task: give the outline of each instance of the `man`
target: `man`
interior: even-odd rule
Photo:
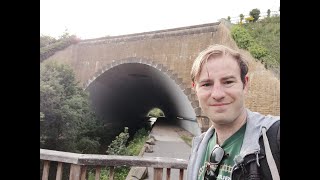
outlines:
[[[204,133],[193,139],[191,155],[189,161],[187,175],[187,180],[219,179],[221,180],[238,179],[280,179],[280,116],[265,116],[256,112],[252,112],[244,106],[244,98],[248,90],[248,67],[246,62],[240,54],[234,50],[222,45],[213,45],[201,52],[194,62],[191,72],[191,77],[194,89],[198,98],[200,106],[205,114],[212,121],[212,126]]]

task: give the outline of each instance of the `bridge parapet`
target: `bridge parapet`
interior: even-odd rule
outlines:
[[[113,36],[91,39],[81,40],[78,44],[83,46],[87,45],[96,44],[113,43],[120,42],[135,41],[139,41],[147,39],[165,38],[167,37],[176,36],[180,36],[196,34],[204,33],[213,32],[217,31],[217,28],[220,23],[221,22],[217,22],[215,23],[211,23],[192,26],[177,28],[162,30],[154,31],[139,33],[125,35]]]

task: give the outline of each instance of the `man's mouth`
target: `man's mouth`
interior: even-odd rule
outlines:
[[[212,106],[216,106],[214,107],[224,106],[229,104],[231,103],[216,103],[209,105]]]

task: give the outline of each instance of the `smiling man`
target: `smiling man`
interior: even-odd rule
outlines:
[[[223,45],[213,45],[201,52],[194,62],[191,72],[191,77],[194,89],[198,98],[200,106],[205,115],[211,120],[212,126],[204,133],[193,139],[191,156],[189,160],[187,176],[188,180],[219,179],[223,180],[234,179],[280,179],[280,116],[266,116],[256,112],[252,112],[244,106],[244,99],[247,92],[249,79],[247,75],[248,71],[248,66],[242,55],[236,51]]]

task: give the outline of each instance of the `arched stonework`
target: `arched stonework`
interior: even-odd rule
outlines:
[[[162,64],[157,63],[151,60],[141,58],[133,57],[129,57],[131,58],[127,58],[120,60],[114,61],[111,63],[103,67],[95,73],[93,77],[92,77],[85,83],[83,85],[84,90],[88,89],[87,88],[94,80],[105,72],[112,68],[123,64],[138,63],[150,66],[156,69],[165,74],[179,86],[181,90],[189,100],[193,108],[196,115],[197,116],[201,116],[201,108],[199,107],[199,103],[191,89],[192,88],[189,88],[187,84],[182,81],[182,77],[181,79],[178,74],[171,70],[169,68]]]

